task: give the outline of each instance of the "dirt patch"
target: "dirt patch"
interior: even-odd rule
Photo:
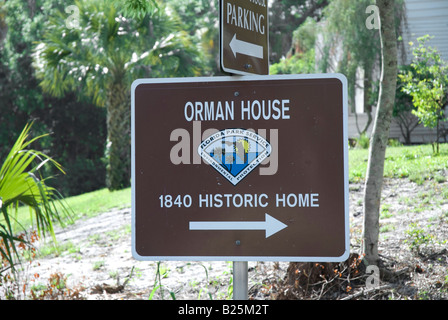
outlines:
[[[380,280],[374,284],[370,276],[375,273],[359,262],[360,243],[362,230],[362,213],[363,183],[350,183],[350,210],[351,258],[344,263],[336,264],[315,263],[295,264],[272,262],[249,262],[249,299],[448,299],[448,255],[447,251],[448,229],[448,183],[431,181],[418,185],[405,179],[391,179],[384,182],[380,227],[381,231],[379,247],[383,265],[389,272],[380,272]],[[57,230],[56,238],[62,250],[60,254],[51,254],[34,260],[29,264],[25,264],[18,280],[9,289],[19,299],[31,299],[33,290],[34,298],[107,300],[124,299],[228,299],[232,297],[232,262],[199,262],[193,261],[145,262],[133,260],[131,252],[130,209],[110,211],[89,219],[79,220],[73,225]],[[57,289],[50,285],[57,280],[64,283]],[[42,252],[50,245],[43,242],[38,245]],[[5,288],[0,287],[0,299],[5,298]]]

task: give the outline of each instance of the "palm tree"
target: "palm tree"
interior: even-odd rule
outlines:
[[[35,67],[43,89],[55,96],[62,96],[69,91],[76,91],[83,97],[89,97],[96,105],[107,107],[107,127],[108,133],[106,149],[107,165],[107,187],[111,190],[127,187],[130,183],[130,88],[134,79],[145,77],[194,76],[199,74],[201,53],[192,43],[188,35],[180,29],[179,21],[172,12],[159,3],[152,9],[151,14],[137,15],[132,18],[125,17],[122,12],[108,0],[81,0],[74,3],[79,8],[79,28],[69,28],[66,24],[67,14],[59,12],[51,19],[43,41],[36,46],[35,55]]]
[[[15,236],[15,231],[13,227],[13,216],[10,210],[21,204],[28,206],[35,219],[37,228],[39,235],[46,231],[55,237],[53,229],[53,219],[63,223],[60,213],[67,214],[70,216],[68,210],[61,201],[62,199],[56,189],[51,187],[46,184],[47,179],[43,179],[39,173],[41,168],[48,163],[51,163],[63,173],[61,166],[55,161],[41,152],[31,149],[27,149],[30,144],[46,135],[43,135],[27,141],[31,125],[27,125],[22,132],[3,163],[0,170],[0,275],[5,269],[14,268],[14,257],[18,257],[18,252],[15,244],[18,242],[23,243],[27,241],[25,239]],[[58,203],[63,205],[56,206]]]

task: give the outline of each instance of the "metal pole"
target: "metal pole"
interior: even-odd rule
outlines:
[[[233,300],[248,300],[248,261],[233,261]]]

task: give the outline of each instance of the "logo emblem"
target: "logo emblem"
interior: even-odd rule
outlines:
[[[211,135],[200,143],[198,148],[198,152],[200,156],[230,182],[235,186],[271,154],[271,145],[267,140],[254,132],[243,129],[226,129]]]

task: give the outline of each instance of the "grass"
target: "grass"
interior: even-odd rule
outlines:
[[[407,178],[414,182],[421,184],[427,180],[434,180],[438,182],[444,182],[446,178],[443,174],[443,170],[448,170],[448,144],[440,144],[440,150],[439,154],[433,154],[431,145],[406,146],[388,147],[386,152],[384,172],[384,176],[388,178]],[[351,149],[349,152],[349,182],[356,182],[364,180],[366,174],[368,158],[368,149]]]
[[[107,189],[103,189],[72,197],[66,199],[67,203],[78,217],[83,216],[91,217],[104,212],[113,208],[127,208],[131,206],[131,188],[111,192]]]
[[[117,191],[111,191],[106,188],[103,189],[71,197],[66,197],[65,202],[70,208],[72,212],[72,220],[75,221],[80,218],[85,217],[93,217],[101,213],[106,212],[111,209],[116,208],[121,209],[131,207],[131,189],[129,188]],[[17,211],[17,221],[19,221],[21,225],[31,227],[33,224],[29,213],[29,209],[25,207],[20,207]],[[17,223],[14,227],[15,227],[18,232],[22,231]]]

